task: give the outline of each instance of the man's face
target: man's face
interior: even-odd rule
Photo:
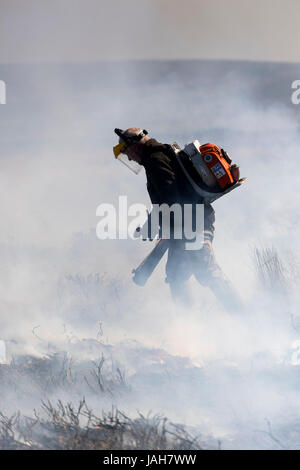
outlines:
[[[132,160],[140,164],[141,164],[141,159],[139,151],[139,148],[137,144],[134,144],[129,147],[128,148],[124,153],[128,158],[128,160]]]

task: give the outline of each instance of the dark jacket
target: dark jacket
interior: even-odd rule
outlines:
[[[184,204],[198,204],[203,203],[200,196],[194,190],[181,169],[174,153],[168,144],[163,144],[153,139],[148,139],[142,146],[141,164],[144,166],[147,179],[147,188],[152,204],[160,204],[167,203],[169,206],[175,203]],[[204,227],[205,229],[204,238],[212,241],[213,237],[215,216],[214,210],[210,204],[205,204],[204,210],[205,218]]]

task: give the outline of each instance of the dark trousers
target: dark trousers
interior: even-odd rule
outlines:
[[[166,266],[166,282],[169,284],[172,296],[175,302],[180,302],[186,305],[190,305],[190,300],[187,288],[187,281],[193,275],[201,285],[209,287],[222,305],[229,311],[241,309],[241,303],[231,283],[222,271],[216,260],[212,245],[210,241],[206,241],[202,250],[186,250],[184,240],[171,240],[168,252],[168,258]]]

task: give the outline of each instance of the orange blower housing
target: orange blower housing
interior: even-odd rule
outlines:
[[[230,170],[232,161],[227,153],[217,145],[209,143],[206,143],[199,148],[203,161],[212,174],[216,181],[222,189],[225,189],[235,183],[235,182]]]
[[[183,149],[174,141],[170,146],[175,155],[181,169],[192,187],[205,203],[211,203],[240,186],[245,182],[246,178],[240,178],[240,170],[238,165],[232,164],[232,160],[226,151],[220,147],[214,144],[208,143],[201,145],[197,139],[185,145]]]

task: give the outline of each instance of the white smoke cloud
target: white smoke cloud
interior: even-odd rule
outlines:
[[[65,346],[66,335],[63,325],[76,337],[96,336],[101,322],[105,341],[117,344],[123,340],[136,339],[146,347],[163,347],[169,354],[189,357],[193,364],[185,374],[172,375],[158,394],[161,378],[151,374],[147,368],[132,378],[138,389],[147,383],[149,395],[136,392],[135,402],[140,408],[161,410],[172,418],[193,425],[198,425],[222,437],[264,427],[264,417],[280,424],[282,415],[298,404],[293,378],[288,381],[284,394],[280,395],[283,377],[296,371],[290,363],[292,342],[298,337],[297,320],[298,302],[296,290],[291,288],[290,305],[268,293],[258,284],[252,254],[254,246],[276,246],[296,287],[299,231],[295,193],[299,185],[297,169],[298,136],[297,111],[289,101],[278,102],[278,96],[262,86],[262,76],[269,81],[268,68],[234,63],[123,63],[93,64],[95,65],[2,67],[12,97],[1,113],[1,166],[0,179],[1,221],[0,246],[2,263],[0,269],[1,315],[1,339],[18,340],[19,352],[41,354],[36,334],[45,342]],[[150,250],[150,244],[139,241],[99,241],[96,237],[96,207],[102,202],[117,204],[119,195],[128,195],[130,202],[142,202],[150,206],[143,174],[137,177],[113,160],[112,147],[116,141],[113,128],[137,126],[149,129],[150,135],[165,143],[176,139],[180,145],[196,138],[203,142],[212,141],[226,148],[248,179],[245,185],[215,203],[216,217],[215,252],[220,265],[232,280],[246,304],[245,313],[231,317],[216,302],[211,292],[191,280],[191,290],[195,303],[192,309],[184,309],[172,304],[164,276],[163,262],[144,289],[139,288],[130,281],[131,271]],[[288,82],[279,64],[273,85],[285,87]],[[295,316],[296,329],[291,325],[290,314]],[[131,363],[123,349],[123,360],[127,364]],[[132,411],[129,401],[119,401]],[[235,447],[245,443],[235,437]],[[8,341],[8,351],[14,345]]]

